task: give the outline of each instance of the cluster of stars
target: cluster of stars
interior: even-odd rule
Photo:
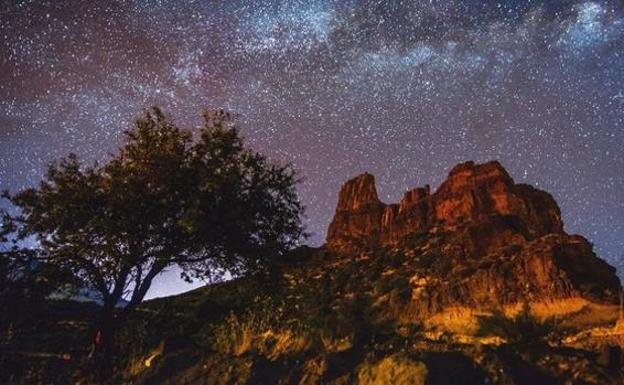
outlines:
[[[381,198],[396,202],[406,189],[427,183],[437,186],[456,162],[499,159],[517,181],[530,183],[552,193],[561,206],[567,231],[583,234],[593,241],[599,254],[618,266],[624,255],[624,7],[618,0],[463,1],[459,0],[419,1],[325,0],[212,2],[168,0],[111,2],[70,0],[62,2],[20,1],[0,4],[0,188],[16,190],[38,182],[48,161],[74,151],[88,161],[104,159],[121,144],[121,134],[146,107],[157,104],[182,126],[199,126],[202,108],[223,107],[233,112],[249,144],[279,162],[292,162],[305,178],[300,188],[312,244],[321,244],[333,212],[341,182],[365,170],[376,175]],[[158,283],[152,296],[186,289],[172,276]]]

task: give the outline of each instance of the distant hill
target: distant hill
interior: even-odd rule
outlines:
[[[79,302],[91,302],[96,304],[102,306],[103,303],[100,292],[88,287],[78,289],[58,290],[50,294],[49,298],[53,300],[67,300]],[[117,307],[124,307],[128,305],[128,301],[122,299],[117,303]]]

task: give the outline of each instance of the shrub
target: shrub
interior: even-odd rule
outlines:
[[[375,286],[375,290],[378,295],[382,295],[391,292],[393,296],[397,297],[403,300],[406,300],[410,297],[412,288],[408,278],[402,275],[397,275],[387,278],[383,277],[378,280]]]
[[[410,298],[412,288],[409,279],[402,275],[400,275],[393,278],[390,282],[390,286],[392,293],[402,300],[404,301]]]
[[[358,377],[357,384],[362,385],[382,385],[386,384],[403,385],[424,385],[427,374],[427,368],[422,362],[410,360],[407,356],[400,354],[396,354],[385,358],[375,363],[364,363],[358,372]]]
[[[218,352],[239,356],[249,352],[261,354],[273,361],[281,356],[299,352],[309,347],[311,340],[309,330],[295,319],[287,320],[272,312],[273,308],[263,312],[248,312],[240,317],[232,313],[220,324],[215,329],[214,338],[214,347]]]
[[[557,324],[556,320],[552,318],[541,320],[531,314],[529,305],[526,302],[519,313],[513,317],[507,317],[501,312],[496,312],[490,316],[484,316],[479,318],[479,329],[476,335],[485,336],[489,336],[493,335],[498,336],[506,340],[508,344],[524,345],[543,344],[547,339],[553,335],[556,330]]]

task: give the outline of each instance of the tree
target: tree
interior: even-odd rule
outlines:
[[[15,243],[14,236],[16,228],[10,214],[5,209],[0,209],[0,308],[12,310],[0,313],[0,325],[4,325],[5,321],[10,321],[14,312],[20,310],[18,304],[25,299],[34,300],[42,300],[53,290],[51,281],[61,278],[54,266],[40,264],[33,258],[35,254],[33,250],[18,247]]]
[[[227,272],[233,275],[269,273],[276,259],[297,245],[304,235],[301,222],[302,208],[294,188],[298,180],[291,166],[271,163],[266,157],[247,148],[226,112],[220,111],[205,114],[205,124],[196,139],[189,131],[180,129],[157,108],[151,108],[137,121],[134,129],[125,133],[126,144],[103,165],[84,166],[74,154],[50,165],[42,182],[37,187],[4,196],[21,210],[15,221],[21,225],[20,237],[35,237],[38,242],[37,258],[66,268],[99,293],[103,303],[100,324],[103,356],[111,358],[114,347],[114,335],[119,317],[142,302],[155,276],[173,266],[179,266],[185,279],[200,278],[215,279]],[[115,307],[123,297],[130,301],[117,318]]]

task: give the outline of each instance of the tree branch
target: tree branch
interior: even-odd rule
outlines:
[[[145,296],[151,285],[152,280],[166,267],[166,263],[160,263],[159,264],[157,260],[146,275],[140,284],[138,284],[133,291],[133,294],[131,298],[129,303],[126,308],[133,308],[137,306],[142,301]]]

